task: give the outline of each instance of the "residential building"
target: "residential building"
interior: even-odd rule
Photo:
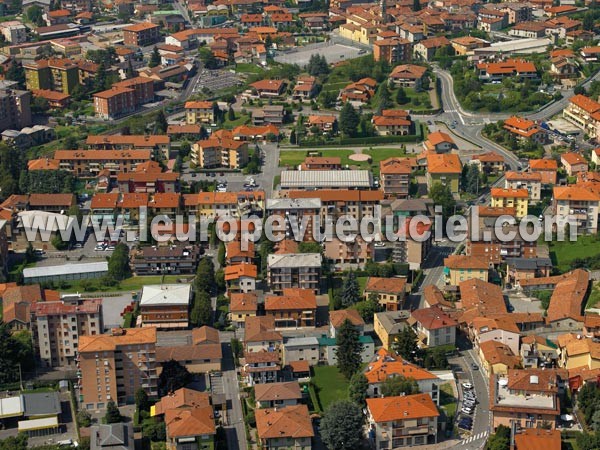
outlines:
[[[253,352],[245,352],[242,363],[242,375],[247,384],[251,386],[258,384],[271,383],[280,381],[280,373],[282,368],[280,355],[278,351],[273,351],[262,350]]]
[[[486,82],[499,81],[507,77],[516,77],[522,80],[529,79],[538,79],[538,74],[534,63],[519,59],[508,59],[502,62],[485,62],[477,64],[476,68],[480,79]]]
[[[309,100],[315,96],[318,92],[318,87],[316,78],[312,76],[305,75],[298,77],[296,84],[293,89],[292,95],[292,99],[302,101]]]
[[[244,349],[246,353],[263,351],[278,352],[283,345],[283,338],[280,332],[275,330],[275,320],[273,316],[247,316],[245,322],[244,343],[245,347]]]
[[[209,449],[214,448],[215,444],[216,428],[214,411],[211,405],[196,406],[189,408],[179,408],[166,410],[164,419],[166,426],[166,446],[167,450],[176,450],[184,448],[197,449]]]
[[[524,368],[536,368],[544,366],[547,364],[551,365],[557,361],[559,356],[558,346],[547,338],[536,335],[529,335],[521,337],[521,343],[520,354]]]
[[[396,87],[401,87],[412,88],[417,90],[421,88],[427,71],[426,67],[410,64],[405,64],[394,67],[388,78],[391,86]]]
[[[453,194],[457,194],[459,192],[460,182],[460,177],[462,173],[462,167],[459,156],[456,154],[437,154],[427,153],[427,183],[429,190],[436,182],[448,186]]]
[[[410,134],[413,124],[407,111],[401,110],[383,110],[380,115],[373,115],[372,122],[378,134],[384,136],[402,136]]]
[[[304,161],[301,165],[301,170],[339,170],[342,168],[341,163],[341,157],[306,157]],[[309,119],[313,117],[324,117],[322,116],[310,116]]]
[[[64,94],[71,95],[73,91],[79,84],[79,70],[78,66],[73,60],[65,58],[53,58],[49,59],[42,59],[24,64],[26,80],[26,87],[30,90],[49,90],[61,92]]]
[[[355,186],[363,180],[363,177],[355,177],[355,174],[345,175],[349,172],[357,172],[355,171],[338,171],[337,172],[344,172],[343,176],[339,177],[339,181],[340,189],[337,188],[337,180],[329,182],[329,188],[325,189],[305,190],[290,190],[285,193],[286,197],[292,199],[319,199],[321,202],[320,214],[321,224],[325,223],[328,217],[339,218],[337,217],[349,216],[359,221],[363,218],[370,217],[375,217],[376,208],[384,198],[382,190],[364,190],[341,188],[344,179],[346,179],[346,186]],[[300,188],[302,180],[300,177],[295,188]],[[327,182],[326,181],[315,180],[313,184],[319,184]],[[306,184],[311,181],[309,176],[304,179]],[[310,171],[313,173],[326,171]],[[328,171],[331,174],[335,171]]]
[[[330,329],[329,331],[332,338],[335,338],[337,329],[347,320],[358,330],[361,335],[363,334],[365,323],[360,315],[357,310],[353,309],[342,309],[344,310],[331,311],[329,315]]]
[[[526,38],[535,39],[544,37],[546,34],[546,27],[543,23],[539,22],[531,21],[527,21],[516,24],[508,33],[508,35],[522,38]]]
[[[384,61],[393,66],[397,65],[399,63],[410,60],[412,53],[412,43],[406,39],[397,36],[389,38],[378,39],[373,42],[373,55],[375,61]]]
[[[561,163],[565,170],[568,176],[575,176],[580,173],[588,172],[588,164],[585,158],[580,154],[572,152],[566,152],[561,155]]]
[[[281,198],[267,199],[266,210],[270,217],[277,217],[277,221],[273,220],[273,236],[279,236],[284,235],[287,237],[292,237],[297,241],[313,241],[313,224],[315,217],[320,214],[321,206],[321,200],[317,198],[305,198],[297,199]],[[302,236],[300,234],[299,224],[303,223],[306,219],[306,227]],[[294,226],[298,233],[294,234]],[[309,162],[313,168],[314,162]]]
[[[197,142],[192,145],[191,156],[192,161],[199,167],[206,169],[223,167],[233,169],[240,169],[246,165],[249,157],[248,152],[248,143],[242,141],[234,140],[232,132],[228,130],[218,130],[208,138]]]
[[[170,136],[160,135],[88,135],[86,141],[86,145],[89,149],[100,150],[151,150],[156,157],[168,160],[170,155],[171,141]],[[144,172],[161,172],[162,170],[159,164],[154,162],[150,165],[144,166]]]
[[[199,249],[195,246],[174,245],[170,246],[164,246],[142,247],[138,250],[133,250],[130,257],[133,269],[136,275],[176,274],[194,274],[199,260],[200,254]]]
[[[473,155],[472,158],[471,163],[477,165],[480,172],[488,174],[498,174],[504,171],[505,167],[505,161],[504,157],[494,152],[488,152],[477,155]]]
[[[474,345],[475,349],[479,349],[483,343],[490,341],[494,341],[507,346],[515,356],[519,354],[519,348],[520,330],[514,321],[508,316],[498,316],[496,317],[475,317],[467,324],[469,336]]]
[[[311,133],[313,133],[313,128],[316,127],[319,133],[337,133],[337,120],[336,116],[331,115],[310,115],[306,124],[307,129]],[[318,170],[327,170],[336,169],[340,167],[332,167],[328,168],[324,167]],[[311,158],[320,158],[318,157],[307,157],[307,159]]]
[[[254,388],[255,392],[256,408],[281,408],[298,405],[302,398],[302,394],[300,390],[300,384],[296,381],[292,381],[290,382],[283,382],[263,384],[257,384]]]
[[[571,186],[558,186],[553,188],[553,212],[560,218],[565,218],[569,217],[576,221],[578,234],[588,233],[595,234],[598,229],[598,217],[600,202],[600,193],[576,185]]]
[[[78,295],[65,295],[58,301],[42,301],[31,304],[31,313],[34,318],[33,336],[36,352],[41,360],[44,367],[61,367],[72,368],[76,366],[77,345],[81,336],[88,335],[92,336],[102,334],[103,330],[102,309],[102,299],[83,299]]]
[[[282,359],[283,365],[289,364],[292,361],[307,361],[311,367],[319,363],[319,343],[316,337],[293,337],[291,338],[287,338],[282,348]]]
[[[236,240],[230,242],[226,244],[226,251],[225,255],[226,259],[226,265],[231,266],[245,264],[252,264],[255,257],[255,247],[253,242],[248,242],[245,249],[240,240]]]
[[[8,21],[1,24],[0,29],[0,33],[3,35],[6,42],[9,42],[13,45],[24,44],[27,40],[27,28],[20,21]]]
[[[380,187],[386,197],[403,198],[407,198],[409,195],[410,186],[411,164],[409,159],[405,158],[392,157],[385,160],[380,161],[380,179],[381,177]]]
[[[186,123],[189,124],[200,124],[198,123],[210,124],[214,123],[214,114],[213,103],[209,101],[189,101],[185,103],[184,108],[186,112]]]
[[[133,24],[123,28],[123,33],[124,45],[128,46],[141,47],[149,46],[158,42],[160,37],[159,31],[161,26],[147,22],[141,22],[139,23]]]
[[[269,295],[265,297],[264,306],[266,315],[274,318],[275,328],[292,328],[315,327],[316,313],[316,297],[313,289],[293,288],[283,288],[281,295]]]
[[[374,96],[377,83],[377,81],[371,78],[364,78],[352,83],[341,89],[339,98],[342,102],[349,101],[360,106],[365,103]]]
[[[556,160],[552,159],[530,159],[529,162],[529,172],[535,172],[540,173],[542,177],[541,180],[542,184],[546,185],[551,184],[556,184],[557,178],[558,164]]]
[[[567,120],[583,130],[584,134],[587,134],[592,140],[598,136],[598,125],[600,122],[600,104],[594,100],[581,94],[577,94],[570,98],[567,106],[563,111],[563,117]]]
[[[539,277],[549,277],[553,266],[550,258],[545,258],[541,257],[535,258],[528,258],[518,257],[516,258],[506,258],[506,262],[507,266],[506,271],[506,279],[507,283],[517,286],[524,280],[528,280]]]
[[[78,355],[78,360],[80,391],[80,400],[83,407],[89,410],[104,409],[108,401],[112,400],[118,405],[133,403],[135,394],[138,389],[144,389],[150,398],[158,397],[155,348],[156,344],[156,328],[150,327],[146,328],[113,329],[111,334],[89,335],[79,336]]]
[[[548,141],[546,132],[539,127],[534,121],[516,116],[512,116],[504,121],[503,128],[516,135],[517,139],[531,140],[536,143],[544,144]]]
[[[367,433],[374,447],[378,449],[390,449],[404,447],[410,447],[437,443],[438,419],[439,413],[435,404],[427,394],[415,394],[413,395],[367,399]]]
[[[229,318],[232,324],[238,328],[245,328],[246,319],[249,317],[255,317],[257,313],[258,301],[258,297],[256,293],[252,292],[236,292],[229,295],[230,304],[229,307]]]
[[[160,377],[163,369],[163,364],[172,360],[177,362],[191,373],[208,373],[222,370],[222,351],[220,343],[199,343],[193,342],[193,344],[172,346],[159,346],[156,350],[156,359],[158,364],[157,373]],[[199,330],[195,328],[193,331]],[[218,334],[216,330],[212,329]]]
[[[494,429],[500,425],[511,426],[515,423],[519,429],[537,429],[549,427],[553,430],[556,426],[558,417],[560,413],[560,404],[558,396],[558,385],[559,381],[555,370],[526,369],[528,370],[509,370],[507,375],[491,375],[490,391],[492,420]]]
[[[298,253],[296,254],[274,254],[268,255],[267,268],[267,277],[269,285],[274,293],[282,293],[286,288],[309,289],[316,293],[320,291],[320,283],[322,260],[321,254],[307,253]]]
[[[439,49],[451,46],[451,42],[444,36],[440,36],[438,37],[434,37],[422,40],[413,45],[413,51],[414,55],[417,59],[421,59],[425,61],[432,61],[436,53]]]
[[[189,311],[192,293],[190,284],[163,284],[159,285],[147,285],[142,288],[139,307],[140,307],[141,323],[141,327],[154,327],[159,329],[186,328],[189,324]]]
[[[379,397],[381,394],[381,384],[386,380],[395,376],[402,376],[406,378],[413,378],[416,382],[419,388],[419,392],[428,395],[435,404],[439,404],[439,386],[442,382],[437,376],[418,366],[408,362],[394,352],[382,348],[377,351],[374,359],[369,364],[364,373],[369,384],[367,392],[367,397]]]
[[[129,172],[134,171],[137,165],[151,159],[152,153],[147,150],[133,150],[125,151],[103,150],[57,150],[54,155],[54,160],[58,161],[59,169],[68,171],[77,177],[89,178],[96,177],[98,173],[105,169],[109,170],[112,175],[116,175],[121,172]]]
[[[538,449],[553,450],[561,450],[561,434],[560,430],[552,429],[554,430],[549,430],[541,428],[527,428],[516,434],[514,438],[515,442],[515,450],[534,450]]]
[[[255,413],[256,417],[257,435],[263,448],[271,450],[283,450],[289,448],[294,448],[308,450],[312,449],[312,439],[314,435],[313,425],[306,405],[299,405],[287,406],[283,408],[266,408],[256,409]]]
[[[561,331],[566,330],[573,331],[582,330],[584,319],[582,315],[582,311],[589,293],[590,275],[588,271],[583,269],[576,269],[564,275],[564,277],[554,287],[548,308],[546,318],[546,323],[551,326],[553,330]]]
[[[30,126],[32,122],[31,115],[31,93],[28,91],[8,89],[0,89],[0,132],[9,129],[21,130],[22,128]]]
[[[320,364],[325,364],[333,366],[337,364],[337,353],[338,347],[336,338],[323,336],[318,338],[319,348],[319,360]],[[362,345],[361,358],[362,363],[368,363],[373,359],[375,352],[375,343],[372,337],[367,335],[359,335],[359,341]]]
[[[415,321],[414,326],[422,346],[431,348],[432,347],[447,345],[455,346],[456,332],[458,322],[445,313],[439,306],[431,306],[433,307],[418,309],[411,312],[411,319]]]
[[[256,109],[252,111],[252,124],[255,126],[264,126],[265,124],[282,125],[284,120],[285,112],[283,105],[265,105],[260,109]]]
[[[520,368],[521,362],[520,357],[514,354],[508,345],[492,340],[481,343],[479,350],[479,357],[482,369],[483,369],[487,376],[500,375],[506,375],[510,369]]]
[[[97,116],[106,120],[115,119],[134,112],[144,104],[153,101],[154,97],[154,80],[147,78],[138,77],[119,82],[112,85],[111,89],[99,92],[93,95],[95,112]]]
[[[249,84],[256,91],[258,96],[264,98],[272,98],[279,97],[283,93],[286,83],[282,80],[273,80],[265,79]]]
[[[528,193],[528,198],[529,202],[534,203],[541,200],[542,176],[540,172],[521,172],[509,171],[505,173],[505,190],[512,191],[526,189]],[[509,204],[508,207],[512,207]],[[518,213],[518,207],[517,209],[517,215]]]
[[[404,227],[401,223],[397,233],[398,239],[393,243],[392,259],[395,263],[408,264],[411,270],[419,270],[430,250],[433,243],[433,233],[431,233],[431,223],[426,223],[420,219],[415,220],[416,225],[413,225],[413,217],[410,216],[405,218]]]
[[[224,274],[228,292],[240,292],[245,293],[252,292],[256,289],[257,267],[253,264],[239,264],[237,265],[225,267]]]
[[[375,313],[374,318],[374,331],[382,343],[382,347],[387,350],[392,350],[395,342],[403,329],[408,326],[408,320],[410,316],[410,312],[405,310],[398,310],[394,311],[390,311]]]
[[[369,277],[365,286],[363,296],[367,299],[374,294],[378,297],[379,304],[385,307],[386,311],[394,311],[402,309],[406,294],[406,278],[391,278]]]
[[[445,153],[449,152],[454,148],[456,148],[456,144],[450,135],[444,132],[440,131],[436,131],[429,134],[427,138],[423,143],[424,149],[431,152],[436,153]]]
[[[480,258],[463,255],[450,255],[444,259],[444,271],[446,283],[456,287],[462,282],[467,280],[476,279],[487,282],[489,266],[488,262]]]
[[[529,191],[525,188],[512,189],[508,188],[491,188],[491,208],[515,208],[515,218],[520,219],[526,216],[528,212]]]
[[[451,44],[456,54],[460,56],[471,54],[474,49],[486,47],[490,45],[488,41],[471,36],[464,36],[452,39],[451,40]]]
[[[559,80],[563,80],[578,77],[579,69],[577,64],[574,59],[569,58],[565,56],[558,56],[551,58],[550,74],[555,78]]]
[[[98,424],[90,426],[90,450],[135,450],[135,442],[133,429],[133,425],[131,422],[127,423],[119,422],[120,423],[104,424]]]

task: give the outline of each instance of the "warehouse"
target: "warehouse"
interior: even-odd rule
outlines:
[[[61,265],[27,268],[23,270],[24,283],[40,283],[77,280],[99,278],[108,274],[108,261],[76,264],[65,264]]]
[[[281,174],[281,182],[280,187],[282,190],[287,189],[302,189],[307,190],[330,189],[370,189],[373,184],[372,173],[368,170],[328,170],[300,171],[284,170]]]

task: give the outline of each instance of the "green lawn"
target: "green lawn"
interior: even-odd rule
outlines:
[[[141,290],[143,286],[147,285],[165,283],[176,283],[179,278],[186,277],[181,275],[165,275],[163,282],[162,280],[162,276],[158,275],[156,276],[134,276],[120,282],[119,285],[107,287],[99,286],[99,282],[96,280],[91,280],[100,291],[110,292],[115,291],[136,291]],[[86,290],[81,286],[80,282],[71,284],[68,288],[59,290],[66,292],[82,292]]]
[[[453,391],[451,383],[446,383],[440,386],[440,406],[445,410],[447,418],[451,418],[455,415],[457,407],[457,402],[455,397]]]
[[[367,281],[369,277],[368,277],[364,276],[366,277],[357,277],[358,285],[359,283],[360,294],[362,295],[364,291]]]
[[[392,100],[396,103],[398,108],[403,109],[414,111],[431,109],[432,107],[430,98],[429,91],[421,91],[417,92],[412,88],[404,88],[404,90],[408,99],[408,102],[401,104],[397,104],[396,100],[397,90],[390,90],[390,96]]]
[[[238,63],[235,68],[236,73],[243,73],[260,74],[265,72],[265,70],[255,64],[247,63]]]
[[[308,152],[313,150],[284,150],[280,152],[279,167],[291,166],[297,166],[304,162]],[[355,152],[351,150],[317,150],[324,157],[340,157],[343,165],[358,165],[362,164],[350,160],[348,157]]]
[[[600,239],[592,235],[586,235],[582,236],[578,236],[577,241],[572,242],[567,240],[569,236],[565,236],[565,241],[561,242],[549,242],[550,256],[554,266],[558,268],[562,273],[570,270],[573,260],[600,253]]]
[[[227,129],[232,129],[238,126],[243,125],[250,123],[251,119],[250,115],[246,114],[246,115],[238,113],[237,112],[235,120],[232,121],[228,120],[228,114],[224,114],[226,119],[223,124],[222,128]]]
[[[585,309],[593,308],[597,306],[600,301],[600,286],[598,283],[594,283],[587,302],[586,305]]]
[[[321,406],[324,410],[333,402],[342,399],[346,399],[348,394],[348,381],[338,370],[337,366],[313,366],[314,375],[312,381]]]

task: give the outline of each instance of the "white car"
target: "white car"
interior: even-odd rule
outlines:
[[[377,247],[384,247],[386,246],[385,242],[375,242],[374,246]]]
[[[99,244],[95,246],[94,250],[97,251],[102,251],[104,250],[104,246],[100,244]]]
[[[473,387],[473,385],[471,383],[467,382],[463,382],[462,385],[463,388],[468,389],[472,389]]]

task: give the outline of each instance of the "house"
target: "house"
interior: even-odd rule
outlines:
[[[548,258],[539,257],[541,258],[506,258],[506,278],[507,282],[516,286],[520,285],[521,281],[532,279],[538,277],[549,277],[552,267],[552,261]]]
[[[232,324],[238,328],[245,328],[246,318],[256,316],[258,301],[258,296],[253,292],[238,292],[229,294],[230,303],[229,308],[229,318]]]
[[[372,295],[376,295],[378,300],[379,304],[385,307],[386,311],[395,311],[401,309],[405,299],[406,293],[406,278],[392,278],[370,277],[367,280],[363,294],[366,300]]]
[[[212,406],[209,405],[205,406],[196,406],[192,408],[179,408],[166,410],[164,420],[166,427],[166,448],[169,450],[175,450],[184,447],[195,446],[192,448],[213,448],[216,434],[216,428],[214,412]]]
[[[380,161],[380,187],[386,197],[401,198],[406,198],[409,196],[410,184],[410,177],[412,170],[410,160],[406,158],[390,157],[390,158]]]
[[[191,159],[198,167],[206,169],[217,168],[222,167],[232,169],[238,169],[244,167],[248,162],[249,156],[248,143],[239,140],[235,140],[232,131],[222,129],[212,133],[209,138],[198,141],[192,145],[191,154]]]
[[[311,367],[319,363],[319,343],[316,337],[293,337],[291,338],[287,338],[282,348],[282,358],[284,366],[292,361],[307,361]]]
[[[419,90],[422,86],[423,81],[427,71],[426,67],[410,64],[405,64],[394,67],[388,78],[390,85],[394,87],[404,87]]]
[[[547,135],[534,121],[522,118],[516,116],[512,116],[504,121],[503,128],[516,135],[517,139],[524,139],[531,140],[536,143],[543,144],[547,143]]]
[[[304,161],[301,165],[301,170],[338,170],[342,168],[341,161],[341,157],[306,157]]]
[[[121,423],[103,424],[97,424],[90,427],[90,450],[135,450],[135,443],[132,423]]]
[[[412,125],[408,112],[403,110],[382,110],[380,115],[373,115],[372,122],[378,134],[384,136],[402,136],[410,134]]]
[[[439,49],[445,48],[451,46],[451,42],[444,36],[439,36],[421,40],[413,45],[413,51],[415,58],[419,59],[419,58],[425,61],[431,61],[434,57],[436,53]]]
[[[280,352],[261,350],[253,352],[245,352],[242,363],[242,375],[247,384],[251,386],[258,384],[271,383],[276,382],[280,379],[281,363]]]
[[[337,133],[337,120],[336,116],[330,115],[309,115],[306,125],[309,131],[315,127],[322,133]]]
[[[521,342],[520,355],[522,359],[524,368],[537,368],[557,361],[559,356],[558,346],[547,338],[536,335],[529,335],[521,337]]]
[[[277,331],[275,331],[275,321],[273,316],[247,316],[245,322],[245,332],[244,336],[245,352],[272,351],[278,351],[283,344],[283,336]]]
[[[330,331],[330,336],[335,339],[336,335],[336,330],[348,319],[351,323],[359,332],[362,336],[365,323],[364,321],[356,309],[345,309],[343,310],[331,311],[329,315]]]
[[[456,154],[441,154],[427,153],[427,184],[429,189],[436,183],[440,183],[448,186],[453,194],[459,194],[460,179],[462,172],[462,165],[459,156]]]
[[[578,66],[576,62],[572,59],[564,56],[551,57],[550,74],[555,78],[559,80],[574,78],[578,78]]]
[[[159,329],[186,328],[189,324],[189,320],[188,313],[192,296],[191,284],[164,284],[160,285],[145,285],[142,289],[140,300],[141,327],[155,327]]]
[[[375,313],[374,316],[374,331],[382,343],[383,348],[387,350],[391,350],[401,331],[406,327],[408,327],[408,320],[410,316],[410,312],[405,310],[399,310],[395,311],[390,311]]]
[[[538,449],[553,450],[561,450],[561,431],[555,429],[549,430],[541,428],[527,428],[518,433],[514,436],[515,446],[515,450],[534,450]]]
[[[318,91],[318,87],[316,78],[312,76],[305,75],[303,76],[299,76],[295,85],[292,92],[292,99],[301,101],[308,100],[312,98],[316,95]]]
[[[254,126],[262,126],[268,124],[281,125],[283,122],[285,111],[282,105],[265,105],[260,109],[256,109],[252,111],[252,121]]]
[[[528,193],[528,198],[530,202],[536,202],[541,200],[542,176],[540,172],[519,172],[509,171],[505,173],[505,190],[515,191],[514,190],[526,189]],[[492,207],[494,206],[492,201]],[[512,207],[509,204],[508,207]],[[518,213],[518,207],[517,209],[517,215]]]
[[[427,139],[423,143],[424,149],[436,153],[445,153],[450,152],[454,148],[456,148],[456,145],[451,136],[444,132],[440,131],[436,131],[429,134]]]
[[[476,349],[480,348],[483,343],[491,340],[506,345],[514,355],[519,355],[519,345],[520,331],[515,322],[511,320],[510,316],[506,315],[505,316],[485,317],[476,317],[468,324],[469,328],[468,330],[469,336],[473,343]]]
[[[439,404],[439,385],[441,380],[435,375],[420,367],[404,360],[398,355],[381,347],[377,352],[374,358],[365,370],[365,375],[368,381],[369,385],[367,392],[368,397],[379,397],[382,383],[389,378],[395,376],[402,376],[406,378],[412,378],[416,381],[420,392],[428,395],[432,399],[435,404]]]
[[[578,334],[571,333],[559,335],[557,339],[558,347],[558,363],[560,367],[568,369],[587,368],[585,369],[594,370],[600,368],[600,344],[589,338],[585,338]]]
[[[471,162],[472,163],[477,165],[481,173],[492,174],[497,174],[503,172],[505,167],[505,160],[503,156],[498,154],[494,152],[488,152],[477,155],[473,155]]]
[[[452,286],[457,286],[464,281],[473,279],[477,279],[486,282],[488,281],[488,276],[489,264],[484,260],[476,257],[463,255],[450,255],[444,259],[444,271],[446,282]]]
[[[316,313],[316,297],[313,289],[291,288],[283,288],[281,295],[270,295],[265,297],[264,307],[266,315],[274,318],[276,328],[290,328],[315,327]]]
[[[561,409],[558,394],[558,386],[559,380],[555,370],[526,369],[528,370],[508,370],[507,374],[491,375],[490,390],[492,421],[494,429],[500,425],[509,426],[514,423],[521,429],[539,429],[548,427],[554,430]]]
[[[577,153],[571,152],[566,152],[561,155],[561,163],[565,170],[568,176],[575,176],[579,173],[586,172],[588,171],[588,164],[585,158],[581,155]]]
[[[470,54],[474,49],[486,47],[490,45],[488,41],[471,36],[463,36],[457,38],[451,39],[451,44],[456,54],[460,56]]]
[[[377,81],[371,78],[364,78],[348,85],[341,90],[339,97],[342,102],[350,101],[359,105],[366,103],[375,95],[375,90],[377,85]]]
[[[546,35],[546,27],[543,23],[539,22],[531,21],[525,21],[517,24],[509,30],[508,34],[515,37],[535,39],[542,38]]]
[[[213,103],[209,101],[189,101],[185,103],[184,108],[186,112],[186,123],[191,125],[200,123],[211,124],[214,122],[214,114]]]
[[[508,370],[520,367],[521,362],[519,357],[513,353],[509,346],[494,340],[491,340],[481,343],[479,350],[479,356],[483,370],[490,376],[497,374],[506,374]]]
[[[554,287],[547,312],[546,321],[554,330],[564,330],[574,331],[583,329],[584,319],[581,313],[588,295],[590,278],[589,272],[583,269],[576,269],[565,275]]]
[[[411,318],[414,323],[415,328],[421,344],[425,347],[433,347],[445,345],[455,346],[456,330],[458,322],[447,314],[438,306],[433,307],[418,309],[411,312]]]
[[[551,184],[556,184],[557,178],[558,164],[556,160],[552,159],[530,159],[529,162],[529,172],[535,172],[540,173],[542,177],[541,180],[542,184],[546,185]]]
[[[538,79],[538,74],[534,63],[519,59],[508,59],[502,62],[485,62],[477,64],[476,67],[478,73],[479,79],[485,82],[500,81],[505,78],[510,77],[515,77],[522,80],[529,79]]]
[[[594,100],[581,94],[578,94],[571,97],[567,106],[563,111],[563,117],[570,122],[579,128],[592,139],[596,138],[598,134],[597,131],[600,118],[600,104]]]
[[[229,266],[225,267],[224,274],[228,292],[239,292],[246,293],[254,291],[256,286],[257,268],[255,264],[239,264],[237,265]]]
[[[416,446],[437,443],[438,421],[439,413],[435,404],[427,394],[416,394],[412,395],[367,399],[367,434],[375,449],[387,449]]]
[[[173,274],[191,274],[195,273],[200,256],[199,248],[195,246],[174,245],[166,246],[162,246],[158,245],[153,247],[143,247],[138,250],[132,250],[130,259],[134,272],[138,275]],[[137,194],[122,194],[125,198],[119,204],[119,208],[126,208],[132,206],[129,202],[136,200],[127,198]],[[142,197],[141,205],[144,206],[147,202],[147,196]],[[130,210],[130,219],[132,214]]]
[[[256,90],[259,97],[266,98],[272,98],[279,97],[283,93],[286,83],[282,80],[272,80],[264,79],[250,84],[251,87]]]
[[[274,293],[280,293],[289,288],[294,288],[313,291],[318,294],[320,287],[320,283],[322,263],[322,257],[320,254],[308,253],[298,253],[294,254],[274,254],[268,255],[267,266],[267,277],[269,285]]]
[[[163,369],[163,364],[171,360],[176,361],[182,366],[192,373],[207,373],[222,370],[222,356],[221,343],[199,343],[193,342],[192,344],[172,346],[159,346],[156,350],[156,360],[159,364],[157,371],[159,377]]]
[[[583,57],[586,62],[597,62],[600,55],[600,47],[596,46],[592,46],[594,47],[586,47],[582,48],[580,52],[582,57]]]
[[[595,234],[598,228],[598,215],[600,203],[600,193],[577,185],[571,186],[559,186],[553,188],[553,212],[561,218],[565,218],[569,217],[576,221],[578,234],[588,233]]]
[[[491,188],[491,208],[515,208],[515,217],[520,219],[526,216],[528,211],[528,205],[529,193],[526,188],[519,188],[515,189],[505,188]]]
[[[133,24],[123,28],[123,42],[125,46],[142,47],[149,46],[158,42],[160,37],[159,30],[160,30],[160,26],[147,22],[141,22],[139,23]]]
[[[300,390],[300,384],[296,381],[290,382],[282,382],[263,384],[259,384],[254,387],[254,395],[257,408],[280,408],[297,405],[302,398],[302,394]]]
[[[287,406],[283,408],[272,408],[256,409],[255,414],[256,419],[257,435],[262,447],[275,450],[290,448],[301,448],[307,450],[312,449],[312,439],[314,435],[313,425],[306,405],[299,405]]]

